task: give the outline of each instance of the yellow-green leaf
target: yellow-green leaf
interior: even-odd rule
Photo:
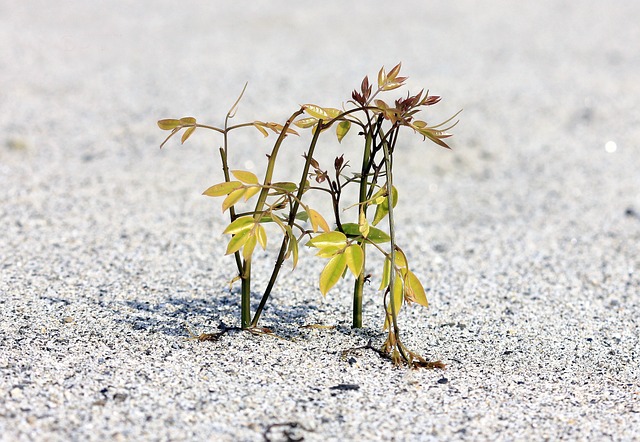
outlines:
[[[246,261],[250,260],[257,243],[257,240],[256,235],[250,235],[244,245],[242,253],[244,261],[245,260]]]
[[[374,102],[378,108],[379,108],[384,111],[388,111],[389,107],[387,103],[382,100],[378,99],[377,98]]]
[[[402,86],[404,84],[400,83],[392,82],[391,83],[387,83],[383,88],[384,91],[388,91],[396,89]]]
[[[303,118],[298,120],[293,123],[294,124],[298,127],[305,129],[313,126],[317,123],[318,119],[313,117],[309,117],[307,118]]]
[[[338,117],[343,113],[341,110],[334,108],[323,108],[323,109],[328,116],[332,119],[334,119]]]
[[[402,250],[398,247],[396,248],[395,257],[395,266],[402,270],[408,270],[408,264],[406,256]]]
[[[428,302],[425,291],[421,283],[414,273],[408,270],[406,276],[405,282],[406,288],[412,296],[413,300],[424,307],[428,307]]]
[[[385,258],[383,266],[382,276],[381,283],[378,290],[383,290],[387,288],[389,284],[390,280],[390,270],[391,272],[390,260],[389,258]]]
[[[281,219],[276,215],[272,213],[270,215],[270,219],[276,223],[282,230],[284,234],[285,232],[286,234],[288,225],[285,225],[284,221]]]
[[[195,125],[196,123],[196,119],[192,117],[184,117],[179,120],[181,124],[186,126],[189,125]]]
[[[328,113],[322,108],[316,105],[310,104],[306,104],[302,106],[307,114],[317,119],[328,120],[330,117]]]
[[[298,242],[297,238],[293,235],[289,235],[289,243],[288,247],[287,256],[290,255],[292,256],[292,265],[293,269],[295,269],[297,265],[298,261],[298,256],[299,252],[298,247]]]
[[[309,208],[307,212],[309,216],[309,219],[312,225],[312,230],[317,233],[319,226],[323,231],[328,232],[331,230],[327,222],[318,212],[314,210]]]
[[[401,68],[401,63],[399,63],[391,69],[386,77],[390,80],[395,80],[399,73]]]
[[[362,271],[362,269],[364,262],[364,253],[361,247],[357,244],[353,244],[346,248],[344,253],[348,267],[355,277],[358,277]]]
[[[242,182],[246,184],[258,184],[258,177],[254,174],[252,172],[239,170],[232,170],[231,172],[235,178]]]
[[[248,215],[246,216],[240,217],[235,220],[227,226],[227,228],[222,232],[225,234],[236,234],[242,231],[250,229],[254,225],[255,221],[253,216]]]
[[[272,122],[271,122],[264,123],[265,126],[273,131],[278,134],[281,133],[284,128],[284,126],[277,123]],[[294,134],[295,135],[300,135],[295,130],[290,127],[287,127],[286,133]]]
[[[396,272],[392,293],[392,300],[396,315],[397,316],[400,311],[404,297],[404,287],[403,280],[400,274]]]
[[[323,233],[316,236],[307,242],[306,245],[322,249],[331,246],[338,246],[343,247],[346,243],[347,239],[345,235],[341,232],[335,231],[330,231],[332,232]]]
[[[232,181],[230,182],[226,182],[220,183],[210,187],[203,192],[203,195],[214,197],[222,196],[227,195],[233,191],[242,187],[242,183],[238,181]]]
[[[380,70],[378,74],[378,87],[381,88],[383,87],[386,82],[387,76],[385,72],[384,65]]]
[[[387,196],[379,196],[375,199],[374,204],[378,204],[376,210],[372,224],[377,225],[380,221],[386,217],[389,212],[388,200]],[[398,201],[398,192],[394,185],[392,187],[392,206],[395,207]],[[386,189],[382,187],[381,191]]]
[[[251,230],[245,230],[233,236],[230,240],[227,247],[226,254],[227,255],[234,253],[240,249],[248,240],[251,235]]]
[[[349,131],[351,126],[351,122],[349,121],[341,121],[336,127],[336,133],[338,141],[340,142]]]
[[[245,201],[247,201],[252,197],[261,191],[261,187],[257,186],[247,187],[244,197]]]
[[[191,135],[195,130],[196,128],[196,126],[191,126],[185,130],[181,138],[181,143],[184,144],[184,143]]]
[[[157,122],[159,128],[163,130],[171,130],[182,125],[180,121],[181,120],[173,119],[162,119]]]
[[[258,224],[256,233],[257,239],[263,250],[266,250],[267,242],[267,236],[265,228],[261,225],[259,225]]]
[[[336,246],[332,245],[320,249],[315,255],[321,258],[330,258],[337,254],[339,252],[343,251],[344,249],[344,245]]]
[[[240,200],[244,194],[246,190],[247,189],[241,188],[240,188],[231,192],[225,199],[222,204],[222,210],[223,212]]]
[[[326,296],[327,292],[339,281],[347,265],[345,254],[340,254],[335,256],[330,260],[322,271],[320,277],[319,285],[321,293]]]
[[[265,138],[268,137],[269,134],[263,126],[264,125],[257,123],[259,122],[255,122],[254,121],[253,126],[262,133]]]
[[[361,207],[359,218],[359,231],[362,235],[365,239],[368,235],[370,231],[370,227],[365,215],[364,211]]]

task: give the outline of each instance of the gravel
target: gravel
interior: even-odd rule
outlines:
[[[280,0],[210,4],[193,1],[0,2],[0,419],[0,440],[210,440],[221,441],[300,440],[639,440],[640,416],[640,252],[640,113],[639,3],[545,1],[508,5],[498,1],[425,2],[325,2],[303,5]],[[155,125],[156,119],[192,115],[204,122],[218,124],[246,81],[250,84],[236,119],[282,121],[303,102],[336,107],[363,78],[402,60],[412,91],[427,87],[444,101],[428,111],[431,123],[464,108],[449,152],[406,133],[397,161],[399,241],[426,286],[431,308],[406,308],[401,321],[406,345],[431,360],[443,360],[448,369],[415,371],[394,367],[370,350],[342,351],[384,341],[381,301],[375,278],[365,294],[365,329],[350,329],[349,280],[322,298],[316,286],[322,263],[304,251],[299,270],[283,272],[261,322],[279,337],[230,331],[215,342],[190,339],[190,333],[214,333],[220,324],[238,326],[239,292],[227,284],[234,275],[232,258],[225,257],[219,202],[199,195],[205,188],[221,180],[215,134],[199,131],[182,147],[175,141],[158,151],[163,135]],[[267,148],[258,132],[245,132],[232,139],[234,165],[261,173]],[[305,142],[292,140],[280,157],[278,174],[289,177],[299,167]],[[276,255],[273,249],[254,261],[255,307]],[[357,144],[347,137],[341,146],[323,145],[319,158],[325,161]],[[334,328],[302,328],[311,323]]]

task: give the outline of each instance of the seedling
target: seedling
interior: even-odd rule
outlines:
[[[367,251],[373,250],[383,255],[385,264],[375,275],[379,276],[385,315],[384,327],[389,334],[380,351],[398,364],[405,363],[414,367],[440,367],[439,363],[431,363],[406,348],[400,339],[398,316],[404,304],[417,303],[427,308],[428,302],[423,285],[411,269],[406,255],[395,239],[394,209],[400,197],[393,180],[394,153],[398,147],[400,129],[404,127],[445,148],[450,148],[444,140],[451,136],[448,132],[457,122],[452,122],[458,114],[437,125],[430,125],[416,117],[423,109],[439,102],[440,98],[423,91],[387,102],[378,97],[403,86],[408,77],[400,77],[401,63],[387,73],[383,67],[379,72],[375,91],[366,76],[341,109],[308,104],[303,105],[282,124],[258,121],[230,125],[247,85],[227,114],[222,127],[200,124],[192,117],[159,120],[160,129],[172,131],[161,146],[178,133],[182,132],[181,143],[185,142],[197,128],[213,130],[222,134],[223,144],[219,150],[224,181],[209,187],[203,194],[212,197],[223,197],[222,212],[229,211],[229,223],[223,233],[230,235],[225,254],[233,254],[241,284],[241,329],[256,330],[262,312],[269,298],[283,263],[290,258],[294,270],[299,260],[299,243],[308,238],[305,245],[317,249],[317,256],[328,260],[320,274],[319,283],[320,292],[324,295],[349,273],[355,278],[353,293],[353,328],[362,327],[362,311],[364,284],[372,276],[366,272]],[[270,131],[278,135],[269,154],[262,179],[252,172],[230,168],[229,133],[245,127],[253,127],[267,137]],[[269,223],[277,225],[281,234],[280,245],[271,276],[255,313],[251,318],[251,265],[253,254],[257,246],[267,249],[268,235],[264,226]],[[311,137],[297,181],[273,182],[273,176],[280,148],[288,135],[299,135],[292,127],[311,130]],[[340,144],[355,125],[358,129],[361,147],[360,162],[351,174],[350,161],[344,154],[335,158],[331,168],[324,167],[313,157],[319,137],[335,126],[334,135]],[[311,191],[325,192],[329,199],[330,215],[322,215],[321,211],[308,205],[304,196]],[[357,186],[358,201],[344,201],[346,186]],[[254,200],[253,209],[242,211],[240,206]],[[350,147],[348,155],[357,150]]]

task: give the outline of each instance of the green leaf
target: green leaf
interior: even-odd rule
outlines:
[[[390,238],[387,233],[377,228],[373,227],[369,227],[369,232],[367,238],[370,241],[377,244],[389,242]],[[359,224],[355,223],[342,223],[343,231],[350,237],[355,237],[353,238],[361,237],[362,235],[359,229],[360,228]]]
[[[349,121],[341,121],[336,127],[336,133],[338,141],[340,142],[349,131],[351,126],[351,122]]]
[[[279,195],[287,193],[292,193],[296,191],[298,187],[295,183],[291,182],[278,182],[271,184],[272,189],[271,190],[271,195]]]
[[[257,239],[263,250],[266,250],[267,242],[267,236],[265,228],[261,225],[259,225],[258,224],[256,233]]]
[[[245,230],[233,236],[230,240],[228,244],[227,249],[225,254],[228,255],[234,253],[240,249],[248,240],[251,234],[251,230]]]
[[[356,278],[361,274],[364,261],[364,253],[361,247],[357,244],[353,244],[346,248],[344,253],[348,267]]]
[[[305,211],[303,212],[297,213],[295,218],[302,221],[308,221],[309,217],[307,212]]]
[[[319,227],[326,232],[328,232],[331,230],[326,220],[316,211],[309,208],[305,211],[309,214],[309,219],[312,225],[313,232],[317,232]]]
[[[225,234],[236,234],[242,231],[252,228],[255,223],[255,220],[253,216],[248,215],[238,218],[228,225],[226,229],[222,232]]]
[[[316,247],[321,249],[332,246],[337,246],[342,247],[346,244],[347,238],[343,233],[336,231],[330,231],[332,232],[323,233],[316,236],[307,242],[306,246]]]
[[[157,122],[158,127],[163,130],[171,130],[181,126],[181,124],[180,120],[174,119],[162,119]]]
[[[390,237],[387,233],[379,229],[374,227],[370,227],[369,229],[369,233],[367,237],[368,240],[374,243],[379,244],[389,242],[391,238]]]
[[[345,254],[340,254],[335,256],[330,260],[322,271],[320,277],[319,285],[321,293],[326,296],[327,292],[339,281],[347,265]]]
[[[321,119],[325,121],[329,119],[330,117],[328,113],[322,108],[316,105],[310,104],[306,104],[302,106],[307,114],[317,119]]]
[[[344,233],[348,236],[353,237],[357,237],[361,236],[361,234],[359,230],[359,224],[353,223],[343,223],[342,225]]]
[[[378,200],[373,203],[377,204],[376,210],[372,224],[376,225],[383,219],[388,215],[389,211],[388,198],[385,196],[379,198],[379,204]],[[392,206],[395,207],[398,201],[398,192],[394,185],[392,187]],[[381,188],[382,194],[384,193],[385,188]]]
[[[188,128],[187,128],[183,134],[181,139],[181,143],[184,144],[184,143],[191,135],[195,130],[196,128],[196,126],[192,126]]]
[[[243,251],[242,252],[243,258],[246,262],[250,260],[257,243],[257,240],[256,235],[250,235],[244,245]]]
[[[389,211],[387,205],[386,207],[381,204],[378,204],[376,208],[373,221],[372,220],[372,225],[376,225],[381,221],[388,215]]]
[[[225,199],[222,204],[222,210],[223,212],[227,210],[228,208],[232,206],[242,198],[246,190],[247,189],[241,188],[240,188],[231,192]]]
[[[414,273],[408,270],[405,278],[405,288],[409,293],[409,297],[419,304],[425,307],[429,306],[425,291],[421,283]]]
[[[246,184],[252,184],[254,185],[259,183],[258,178],[256,175],[251,172],[239,170],[232,170],[231,172],[235,178],[242,182]]]
[[[238,181],[232,181],[230,182],[226,182],[220,183],[210,187],[203,192],[203,195],[214,197],[222,196],[227,195],[233,191],[242,187],[242,183]]]

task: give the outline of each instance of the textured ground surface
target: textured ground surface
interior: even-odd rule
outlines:
[[[0,2],[0,440],[261,440],[269,425],[294,422],[298,427],[273,427],[266,436],[285,441],[287,431],[306,440],[634,440],[640,427],[640,252],[640,46],[640,3],[542,1],[505,7],[503,2],[402,2],[404,9],[392,10],[389,2],[225,2],[216,9],[201,2],[136,1],[97,2]],[[217,343],[186,340],[185,321],[198,333],[214,331],[220,320],[237,325],[238,295],[225,284],[233,275],[232,259],[225,258],[218,203],[199,193],[221,179],[215,149],[221,141],[212,134],[196,133],[186,146],[157,150],[163,135],[155,126],[156,118],[192,115],[217,125],[246,80],[251,83],[237,118],[283,121],[301,102],[338,105],[365,75],[401,60],[413,91],[425,86],[445,98],[433,111],[432,122],[464,108],[450,153],[408,135],[398,159],[400,241],[428,287],[431,309],[408,309],[402,323],[408,345],[431,359],[440,359],[448,365],[446,372],[396,370],[372,352],[361,352],[344,361],[341,350],[383,339],[379,293],[368,290],[364,330],[350,330],[348,284],[341,285],[323,300],[315,285],[322,262],[307,258],[297,272],[283,274],[262,322],[288,340],[231,333]],[[235,138],[237,166],[261,171],[267,146],[253,133]],[[279,168],[283,177],[299,166],[303,145],[293,143]],[[265,286],[272,254],[254,268],[255,290]],[[310,322],[338,326],[335,330],[299,329]],[[357,389],[335,388],[342,384],[358,385]]]

